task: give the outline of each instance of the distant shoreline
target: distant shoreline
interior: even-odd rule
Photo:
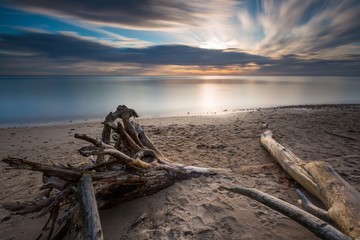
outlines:
[[[264,108],[256,108],[259,109],[279,109],[296,108],[305,108],[316,109],[323,108],[327,107],[332,108],[347,107],[360,106],[360,103],[351,103],[347,104],[314,104],[296,105],[290,105],[274,107]]]

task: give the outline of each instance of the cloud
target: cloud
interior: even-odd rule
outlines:
[[[350,52],[360,53],[360,23],[358,19],[360,15],[360,1],[350,0],[339,1],[335,0],[293,0],[289,1],[281,0],[268,0],[264,1],[243,1],[232,9],[228,8],[222,9],[223,17],[219,18],[210,16],[208,20],[199,22],[193,27],[172,35],[181,42],[205,48],[215,48],[219,49],[234,48],[250,53],[278,58],[290,54],[295,54],[303,58],[312,58],[341,59]],[[254,7],[256,2],[260,2],[259,6]]]
[[[360,70],[358,66],[360,66],[360,57],[357,55],[353,55],[349,56],[349,59],[334,59],[330,60],[326,59],[305,59],[299,58],[293,55],[288,55],[276,60],[274,64],[263,65],[261,69],[258,73],[262,75],[268,75],[303,76],[360,76]]]
[[[79,37],[72,34],[58,34],[34,32],[26,32],[19,35],[4,34],[0,35],[0,74],[127,74],[131,75],[138,74],[210,74],[214,75],[218,74],[267,75],[324,75],[328,74],[343,75],[360,75],[359,65],[360,61],[359,55],[352,55],[343,60],[302,59],[295,55],[287,55],[277,59],[240,52],[225,51],[213,49],[205,49],[183,45],[161,45],[142,48],[119,48],[94,41],[90,38]]]
[[[351,1],[347,0],[341,1],[312,1],[308,0],[294,1],[269,1],[263,1],[263,11],[258,15],[258,19],[264,31],[264,38],[257,44],[257,52],[260,54],[274,56],[280,56],[288,54],[294,54],[303,55],[303,57],[319,57],[326,56],[339,58],[338,52],[346,52],[354,43],[358,43],[360,38],[360,21],[357,20],[360,15],[360,3],[356,1]],[[333,53],[335,48],[339,48],[336,54],[329,56],[329,51]]]
[[[104,2],[92,0],[75,1],[69,0],[56,1],[40,0],[12,0],[10,1],[5,1],[8,5],[28,11],[50,15],[55,15],[61,17],[70,17],[90,22],[98,25],[107,26],[111,26],[134,29],[166,30],[173,29],[177,30],[179,27],[194,26],[210,17],[217,18],[221,18],[225,16],[223,10],[232,8],[237,2],[232,0],[195,0],[191,1],[173,0],[123,0],[119,1],[115,0],[104,1]]]
[[[240,75],[238,74],[245,75],[250,75],[259,70],[259,65],[255,63],[249,63],[245,64],[237,64],[221,66],[211,65],[189,65],[185,66],[181,65],[159,65],[152,69],[148,74],[155,75]]]
[[[59,31],[58,33],[62,34],[63,35],[68,36],[82,40],[88,41],[101,44],[101,45],[105,45],[117,48],[122,47],[142,47],[151,46],[150,42],[140,40],[121,37],[122,38],[116,37],[115,39],[113,38],[99,38],[88,36],[84,36],[79,34],[79,33],[72,31]]]
[[[117,1],[113,0],[101,2],[93,0],[74,1],[68,0],[57,1],[39,0],[13,0],[4,2],[10,6],[27,11],[58,17],[66,22],[98,33],[111,38],[119,40],[118,44],[129,41],[128,47],[142,47],[151,45],[146,40],[128,39],[124,36],[105,30],[102,26],[108,26],[140,30],[149,30],[166,37],[173,44],[184,44],[203,48],[218,49],[236,48],[240,51],[254,54],[279,58],[289,54],[294,54],[305,59],[312,58],[341,59],[350,53],[356,52],[360,53],[359,41],[360,37],[360,22],[358,18],[360,14],[360,1],[354,0],[293,0],[289,1],[281,0],[267,0],[263,1],[245,0],[194,0],[190,1],[176,0],[127,0]],[[354,48],[357,43],[358,48]]]
[[[96,42],[100,42],[102,43],[107,42],[107,45],[122,47],[143,47],[151,45],[151,43],[145,40],[138,39],[125,37],[125,36],[109,31],[102,29],[101,27],[86,23],[87,22],[82,22],[76,21],[73,19],[62,19],[62,21],[80,28],[88,30],[92,32],[95,32],[102,35],[107,38],[106,39],[105,41],[103,38],[97,39],[99,38],[92,37],[95,41]],[[82,36],[78,33],[73,31],[72,32],[66,31],[58,31],[61,33],[67,33],[80,38],[86,37],[87,38],[86,36]]]
[[[219,50],[204,49],[182,45],[166,45],[152,46],[144,48],[117,48],[92,41],[92,38],[81,38],[76,35],[70,34],[26,33],[19,35],[14,35],[6,34],[0,35],[0,49],[8,51],[33,53],[34,55],[45,56],[51,58],[84,60],[106,62],[146,64],[194,65],[214,65],[221,66],[233,64],[246,64],[250,62],[262,63],[271,61],[268,58],[250,54],[237,52],[226,52]]]

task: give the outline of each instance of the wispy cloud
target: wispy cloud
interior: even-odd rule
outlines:
[[[29,11],[51,15],[56,15],[62,17],[70,17],[83,20],[95,24],[105,26],[111,26],[134,29],[147,30],[176,30],[180,27],[194,26],[211,16],[217,18],[223,17],[223,12],[221,9],[234,6],[235,1],[209,0],[198,0],[190,1],[174,0],[170,1],[166,0],[129,0],[100,2],[91,0],[87,1],[78,1],[66,0],[58,1],[36,0],[11,0],[6,2],[11,6],[17,7]]]
[[[105,30],[95,25],[80,21],[76,21],[73,19],[62,18],[61,21],[63,21],[71,25],[72,25],[76,26],[80,28],[89,30],[93,32],[99,33],[104,36],[108,38],[107,40],[103,39],[100,39],[93,37],[92,40],[108,44],[112,46],[125,47],[143,47],[151,45],[152,44],[148,41],[143,40],[139,39],[131,38],[126,37],[120,34]],[[81,35],[75,32],[71,32],[72,35],[76,37],[83,37]]]
[[[339,58],[338,51],[334,54],[331,54],[335,49],[340,48],[344,50],[352,48],[351,44],[359,42],[360,36],[360,21],[358,21],[360,14],[360,4],[357,4],[353,1],[315,1],[304,0],[300,1],[265,1],[263,5],[263,12],[257,17],[264,30],[264,37],[259,43],[257,47],[258,53],[265,55],[278,56],[289,54],[296,54],[306,57],[317,57],[326,56]]]
[[[195,27],[191,29],[180,33],[176,36],[184,42],[195,45],[207,48],[216,48],[220,49],[231,48],[237,49],[266,56],[279,57],[291,54],[295,54],[303,58],[344,58],[351,52],[360,53],[360,23],[359,19],[360,13],[360,2],[347,0],[341,1],[336,1],[330,0],[326,1],[296,0],[289,1],[273,0],[262,1],[258,8],[254,10],[250,10],[249,5],[255,1],[245,1],[235,8],[221,9],[226,17],[219,19],[209,17],[209,19],[199,24]]]

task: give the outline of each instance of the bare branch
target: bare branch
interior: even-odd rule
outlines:
[[[47,174],[48,175],[54,176],[69,181],[77,181],[82,175],[82,171],[77,169],[54,166],[51,166],[39,163],[33,162],[18,158],[13,158],[9,157],[2,160],[2,161],[6,163],[10,166],[16,169],[25,169],[35,171],[39,171]]]

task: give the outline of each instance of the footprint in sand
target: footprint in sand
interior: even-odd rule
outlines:
[[[214,236],[214,231],[210,229],[206,229],[199,231],[197,234],[196,239],[203,240],[210,239],[208,240],[213,239],[214,239],[215,235]]]
[[[189,221],[190,228],[194,229],[194,230],[202,228],[204,225],[203,221],[201,217],[198,216],[193,218]]]

